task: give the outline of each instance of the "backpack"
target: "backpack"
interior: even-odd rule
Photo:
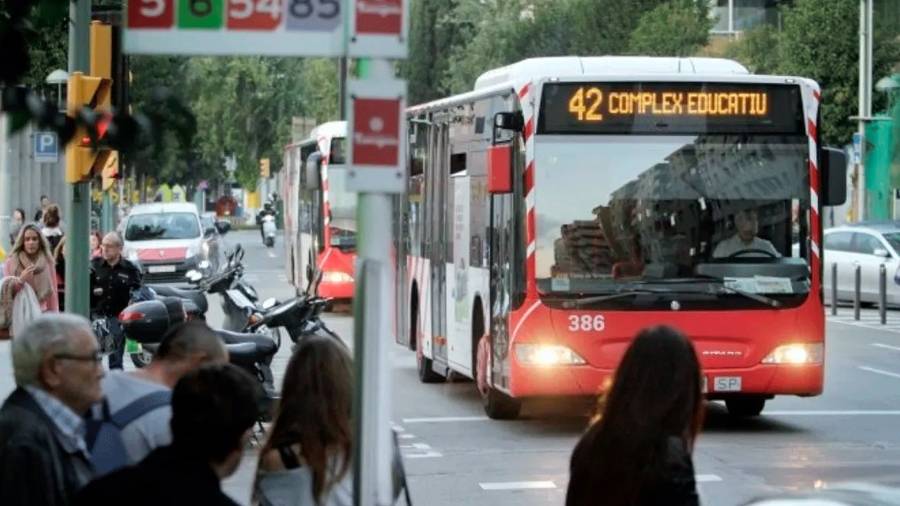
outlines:
[[[122,437],[122,430],[138,418],[156,409],[171,404],[171,391],[165,390],[152,392],[136,399],[114,413],[110,413],[108,403],[105,398],[100,407],[100,418],[91,417],[86,421],[87,429],[85,438],[95,473],[95,478],[126,466],[130,464],[124,441]]]

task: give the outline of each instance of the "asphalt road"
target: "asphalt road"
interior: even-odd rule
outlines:
[[[828,318],[825,394],[814,398],[778,398],[768,403],[761,418],[739,421],[729,418],[720,404],[711,403],[694,458],[702,502],[707,505],[739,505],[754,497],[785,491],[805,490],[845,481],[863,481],[900,486],[900,312],[891,312],[887,327],[879,325],[875,311],[865,311],[862,322],[853,322],[851,309],[841,308],[841,316]],[[472,382],[425,385],[417,381],[414,355],[398,346],[391,350],[394,387],[393,421],[401,431],[401,443],[414,504],[432,506],[455,505],[521,506],[563,504],[568,478],[568,462],[572,448],[585,427],[584,406],[565,403],[528,404],[521,420],[499,422],[485,418]],[[254,232],[235,232],[226,236],[229,243],[241,242],[246,250],[246,278],[266,297],[287,298],[294,293],[284,277],[281,237],[274,249],[266,250]],[[225,483],[226,491],[241,503],[248,504],[256,456],[250,448],[239,471]],[[8,343],[0,343],[0,390],[3,397],[13,388]],[[352,342],[352,317],[328,314],[325,320],[345,339]],[[279,383],[290,349],[283,345],[273,365]],[[216,295],[211,301],[210,323],[220,321],[221,313]]]

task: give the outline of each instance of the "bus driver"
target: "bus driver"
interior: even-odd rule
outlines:
[[[758,231],[758,218],[755,209],[740,210],[734,218],[737,231],[733,236],[720,242],[716,247],[713,253],[713,258],[726,258],[732,256],[766,256],[777,257],[781,256],[770,241],[757,237]],[[740,253],[746,251],[745,255]],[[763,253],[767,251],[770,255]]]

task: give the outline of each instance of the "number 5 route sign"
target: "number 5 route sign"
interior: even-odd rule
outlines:
[[[347,8],[354,0],[127,0],[126,28],[123,35],[125,52],[135,54],[236,55],[324,56],[338,56],[344,53],[344,22]]]

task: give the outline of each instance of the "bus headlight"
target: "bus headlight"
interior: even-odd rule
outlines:
[[[824,347],[822,343],[792,343],[779,346],[776,348],[761,361],[765,364],[791,364],[798,365],[823,363]]]
[[[354,280],[352,276],[346,273],[338,271],[327,271],[323,273],[322,281],[325,283],[352,283]]]
[[[581,365],[587,363],[584,359],[568,347],[561,345],[529,343],[518,343],[516,346],[516,355],[518,360],[525,365],[529,365],[545,367],[568,365]]]

